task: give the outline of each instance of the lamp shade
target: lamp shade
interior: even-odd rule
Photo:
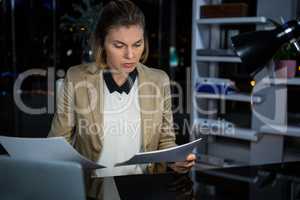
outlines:
[[[241,59],[244,66],[250,68],[252,72],[260,68],[266,65],[268,62],[279,49],[282,45],[288,42],[292,42],[296,40],[300,35],[300,23],[296,20],[292,20],[272,30],[265,30],[245,33],[232,37],[232,41],[233,47],[237,54]]]

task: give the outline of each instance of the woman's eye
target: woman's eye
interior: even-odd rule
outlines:
[[[140,47],[141,46],[140,42],[139,44],[135,44],[134,47]]]
[[[122,48],[124,46],[120,44],[114,44],[114,47],[117,48]]]

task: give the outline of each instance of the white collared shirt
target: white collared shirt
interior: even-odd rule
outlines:
[[[107,168],[96,170],[96,174],[102,177],[135,174],[141,174],[142,172],[141,168],[137,165],[133,165],[114,167],[115,164],[129,159],[136,153],[140,151],[141,147],[141,123],[140,108],[138,96],[138,79],[136,79],[128,95],[124,92],[120,93],[115,91],[110,93],[104,80],[104,99],[103,128],[104,138],[102,151],[99,158],[98,163],[107,167]]]

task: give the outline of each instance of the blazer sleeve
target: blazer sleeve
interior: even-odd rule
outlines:
[[[50,131],[48,137],[53,137],[60,136],[65,137],[66,140],[70,143],[72,143],[72,135],[75,124],[74,119],[74,94],[73,85],[70,79],[69,71],[68,71],[63,83],[62,90],[61,92],[58,92],[57,97],[57,104],[56,112],[52,121],[52,123]]]
[[[175,134],[173,124],[172,102],[172,101],[170,89],[170,81],[167,75],[163,74],[165,75],[163,86],[163,104],[162,121],[160,129],[160,134],[159,145],[158,149],[164,149],[176,146],[175,139]]]
[[[158,149],[164,149],[176,146],[175,139],[175,134],[173,126],[173,118],[171,98],[170,85],[170,81],[167,75],[167,74],[164,73],[164,78],[161,80],[164,80],[163,85],[162,94],[163,92],[163,106],[162,104],[163,109],[162,116],[162,120],[160,128],[160,136],[159,140]],[[147,170],[148,173],[152,174],[156,174],[165,173],[167,170],[167,165],[164,161],[160,163],[155,163],[148,165]]]

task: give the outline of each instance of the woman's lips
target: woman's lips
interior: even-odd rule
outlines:
[[[136,64],[134,63],[125,63],[121,65],[125,68],[131,68]]]

